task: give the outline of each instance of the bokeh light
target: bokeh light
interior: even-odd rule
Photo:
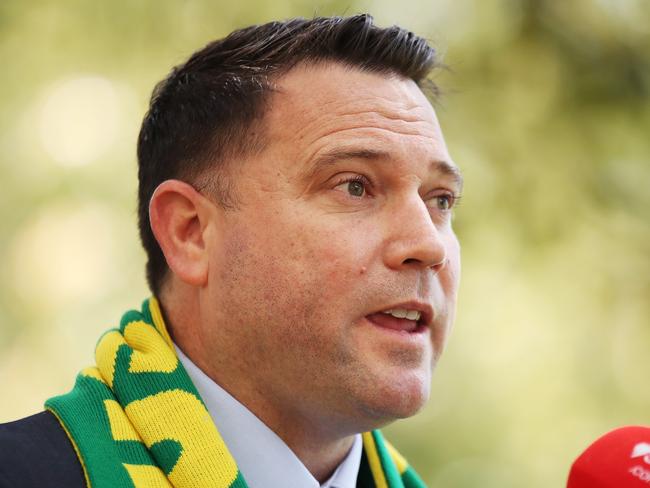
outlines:
[[[51,204],[40,214],[36,215],[33,222],[28,222],[17,234],[11,246],[9,254],[12,271],[10,278],[19,297],[27,304],[36,297],[50,307],[67,307],[79,300],[87,300],[101,295],[101,290],[106,289],[113,278],[116,246],[113,218],[109,210],[98,205],[86,204],[80,207],[68,203],[60,205]]]
[[[650,424],[650,391],[645,384],[650,364],[650,2],[643,0],[460,0],[364,1],[219,2],[192,0],[183,2],[50,0],[34,2],[0,1],[0,53],[7,62],[0,84],[0,383],[8,394],[0,404],[0,422],[39,411],[45,398],[71,388],[76,372],[93,361],[93,349],[100,332],[115,325],[124,310],[138,306],[148,293],[144,282],[144,256],[137,239],[135,143],[153,85],[197,48],[241,26],[287,17],[371,12],[380,25],[401,24],[432,40],[447,67],[433,74],[444,95],[435,104],[452,156],[465,173],[465,192],[454,221],[462,244],[463,271],[457,324],[434,375],[431,401],[419,415],[386,428],[386,434],[432,486],[447,488],[545,488],[564,485],[571,461],[598,435],[624,424]]]
[[[57,162],[66,166],[77,166],[91,163],[104,153],[115,140],[120,122],[119,103],[118,97],[112,83],[107,79],[96,76],[86,76],[55,83],[48,91],[41,112],[39,130],[40,139],[47,153]]]

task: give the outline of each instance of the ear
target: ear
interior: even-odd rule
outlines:
[[[205,238],[206,230],[211,222],[211,212],[215,207],[207,199],[187,183],[177,180],[166,180],[157,187],[150,201],[149,208],[149,215],[151,227],[154,235],[160,246],[168,264],[173,273],[186,283],[195,286],[203,286],[207,283],[209,256]]]

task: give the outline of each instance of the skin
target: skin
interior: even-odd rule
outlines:
[[[434,110],[415,83],[402,77],[362,72],[333,62],[297,67],[279,79],[264,121],[269,143],[261,153],[237,162],[232,174],[239,206],[227,211],[185,183],[169,179],[158,188],[150,203],[151,225],[172,270],[160,298],[177,344],[202,370],[246,406],[282,438],[320,482],[328,477],[350,449],[354,435],[415,414],[429,398],[431,371],[442,352],[454,318],[460,267],[459,243],[452,229],[450,207],[460,190],[459,178],[449,155]],[[406,302],[422,304],[434,313],[430,324],[418,333],[390,330],[370,320],[373,314]]]

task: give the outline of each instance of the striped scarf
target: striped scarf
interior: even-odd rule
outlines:
[[[141,311],[129,311],[122,317],[119,329],[111,329],[101,337],[96,347],[96,366],[86,368],[79,373],[74,387],[69,393],[49,399],[45,405],[58,419],[71,440],[83,468],[87,486],[94,488],[152,488],[156,487],[201,488],[246,488],[247,484],[211,418],[204,403],[177,356],[156,299],[152,298],[144,301]],[[425,488],[424,484],[400,454],[376,430],[362,434],[364,448],[357,486],[377,488]]]

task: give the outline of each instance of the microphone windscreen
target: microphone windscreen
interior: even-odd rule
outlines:
[[[592,444],[576,459],[571,468],[566,488],[636,488],[643,487],[650,488],[650,428],[641,426],[630,426],[616,429],[602,436]]]

